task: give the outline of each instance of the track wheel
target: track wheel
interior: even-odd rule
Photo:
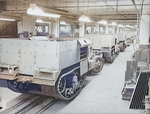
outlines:
[[[124,51],[126,47],[125,43],[122,43],[120,47],[121,47],[120,50],[121,52],[125,52]]]
[[[57,81],[56,84],[56,93],[58,97],[59,98],[65,100],[71,100],[77,96],[82,88],[84,79],[76,73],[73,72],[64,76],[60,76]]]

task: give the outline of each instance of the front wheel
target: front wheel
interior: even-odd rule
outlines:
[[[99,73],[102,69],[104,64],[104,60],[100,57],[96,57],[95,60],[95,67],[90,71],[95,74],[95,73]]]
[[[126,47],[125,43],[122,43],[120,46],[120,51],[123,52],[124,52],[124,51]]]

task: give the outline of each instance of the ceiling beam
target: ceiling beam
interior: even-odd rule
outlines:
[[[11,14],[4,14],[0,13],[0,18],[5,18],[18,20],[22,20],[22,17],[10,15]]]
[[[92,7],[96,7],[94,8],[98,7],[100,8],[103,7],[108,7],[117,6],[115,5],[99,5],[93,6],[95,5],[87,6],[83,5],[85,6],[78,6],[79,7],[90,7],[88,8]],[[67,8],[65,7],[70,8],[76,8],[77,6],[78,5],[73,5],[75,6],[55,6],[55,8]],[[118,3],[118,8],[120,5],[120,7],[124,6],[128,7],[131,6],[132,8],[133,4],[123,4],[119,5]],[[145,6],[150,6],[150,4],[142,4]],[[141,4],[136,4],[136,6],[141,6]]]
[[[133,4],[138,16],[140,15],[138,11],[137,7],[135,3],[135,0],[131,0]]]

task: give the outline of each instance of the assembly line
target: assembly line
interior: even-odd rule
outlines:
[[[47,114],[51,113],[56,114],[150,114],[150,41],[150,0],[68,0],[18,0],[0,0],[0,114]]]

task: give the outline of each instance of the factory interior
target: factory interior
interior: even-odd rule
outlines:
[[[0,114],[150,114],[150,29],[150,0],[0,0]]]

